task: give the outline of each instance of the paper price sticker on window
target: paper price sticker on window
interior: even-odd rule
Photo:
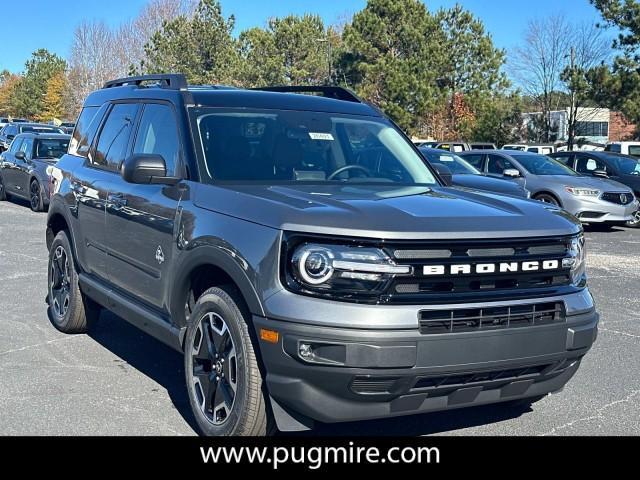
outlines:
[[[314,140],[318,140],[333,141],[334,137],[330,133],[310,132],[309,133],[310,138]]]

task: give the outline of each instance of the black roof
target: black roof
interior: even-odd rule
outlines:
[[[249,108],[315,111],[382,117],[377,109],[360,100],[348,90],[333,86],[305,87],[266,87],[262,89],[244,89],[225,86],[187,86],[179,74],[141,77],[132,77],[108,82],[103,89],[94,92],[88,96],[85,105],[98,106],[108,101],[131,99],[167,100],[173,103],[207,107]],[[153,85],[145,85],[144,81],[158,81]],[[307,93],[318,93],[313,96]]]

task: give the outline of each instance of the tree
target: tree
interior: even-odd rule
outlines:
[[[517,92],[513,92],[507,95],[501,94],[493,96],[487,99],[484,104],[477,108],[480,112],[477,116],[475,124],[470,137],[476,140],[496,143],[499,146],[506,144],[515,142],[523,138],[523,103],[521,95]]]
[[[66,69],[66,61],[56,55],[49,52],[45,49],[39,49],[33,53],[31,59],[26,62],[25,67],[25,72],[22,80],[19,84],[14,93],[14,105],[16,110],[15,115],[24,116],[30,118],[39,118],[44,108],[44,97],[46,92],[47,84],[51,78]]]
[[[440,46],[446,41],[437,20],[428,12],[424,4],[417,0],[369,0],[366,7],[354,15],[352,23],[344,28],[344,51],[340,60],[340,77],[355,87],[359,94],[380,107],[406,131],[414,133],[419,130],[421,121],[429,111],[437,108],[440,92],[437,83],[437,77],[446,54]]]
[[[593,99],[614,109],[621,110],[631,122],[640,124],[640,4],[634,0],[590,0],[601,13],[605,21],[605,25],[618,29],[619,33],[612,46],[619,52],[611,66],[605,65],[598,66],[588,71],[587,77],[590,87],[590,92]]]
[[[7,116],[14,115],[15,109],[14,100],[16,91],[22,79],[19,75],[14,74],[6,70],[0,72],[0,115]]]
[[[239,57],[236,40],[232,37],[235,21],[233,16],[224,19],[219,1],[215,0],[200,0],[192,17],[183,14],[168,22],[164,23],[162,29],[154,34],[144,49],[146,58],[140,65],[140,70],[144,73],[156,73],[179,72],[184,73],[190,82],[206,84],[234,83],[239,69]]]
[[[242,32],[239,38],[242,63],[241,83],[250,86],[269,84],[305,84],[309,85],[330,83],[333,69],[331,52],[340,44],[340,37],[331,29],[326,29],[320,16],[307,14],[301,16],[290,15],[286,17],[269,19],[267,29],[255,28]]]
[[[68,113],[66,109],[65,100],[64,96],[67,89],[67,80],[65,72],[61,71],[51,77],[47,83],[46,91],[44,96],[43,107],[43,111],[35,118],[39,121],[43,122],[50,121],[54,119],[64,119],[68,118]]]

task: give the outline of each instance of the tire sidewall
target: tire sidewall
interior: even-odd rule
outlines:
[[[249,376],[247,361],[247,347],[245,343],[245,337],[242,333],[240,323],[245,321],[237,305],[231,304],[221,296],[211,293],[206,293],[198,300],[192,313],[185,338],[185,354],[184,358],[185,372],[185,379],[191,408],[197,423],[203,434],[209,436],[223,436],[236,435],[243,425],[243,418],[247,400],[247,380]],[[197,326],[205,315],[210,312],[220,315],[226,324],[234,344],[236,355],[236,366],[238,374],[237,388],[233,408],[227,420],[222,425],[215,425],[208,420],[201,411],[197,403],[192,376],[192,369],[193,365],[192,352]]]
[[[40,183],[35,178],[30,184],[30,198],[29,196],[31,210],[35,212],[39,212],[42,211],[43,207],[42,189]],[[37,186],[38,190],[38,204],[34,207],[31,202],[31,189],[34,182]]]
[[[79,303],[75,297],[78,293],[78,276],[76,271],[75,264],[70,242],[64,230],[57,234],[51,246],[49,253],[47,278],[48,282],[47,288],[49,301],[48,314],[53,325],[59,330],[65,332],[69,330],[70,319],[74,318],[76,308]],[[52,262],[56,251],[61,245],[64,249],[68,259],[70,272],[69,307],[62,319],[54,313],[51,300],[52,290]]]
[[[541,194],[537,196],[536,195],[535,199],[543,203],[546,203],[551,204],[556,206],[560,206],[559,202],[552,196],[548,194]],[[541,199],[547,199],[547,201]]]

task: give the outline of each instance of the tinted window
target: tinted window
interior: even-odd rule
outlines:
[[[481,154],[465,154],[463,157],[466,161],[474,167],[479,170],[482,170],[482,161],[483,155]]]
[[[487,172],[489,173],[501,175],[507,169],[514,169],[516,168],[512,162],[505,158],[501,156],[497,155],[488,155]]]
[[[20,151],[24,153],[27,159],[31,159],[32,157],[33,148],[33,144],[34,140],[31,138],[25,138],[20,147]]]
[[[318,184],[329,182],[345,182],[382,184],[391,182],[409,185],[426,184],[433,185],[437,182],[422,158],[393,125],[383,119],[330,113],[280,110],[265,112],[237,111],[233,113],[220,113],[218,109],[199,109],[196,122],[209,175],[216,180],[239,182],[253,181],[269,183],[306,181]]]
[[[135,104],[116,104],[112,108],[100,133],[94,157],[91,161],[94,164],[113,171],[117,171],[126,154],[127,145],[135,118],[138,106]]]
[[[69,140],[65,139],[40,139],[36,144],[36,149],[35,158],[59,158],[63,156],[67,151],[69,144]]]
[[[99,124],[101,117],[96,115],[100,108],[92,106],[83,109],[78,119],[76,127],[74,130],[69,149],[69,154],[86,157],[90,146]]]
[[[511,156],[522,165],[523,168],[535,175],[558,175],[577,176],[578,174],[573,170],[547,156],[535,154],[526,155],[513,153]]]
[[[8,125],[10,126],[7,126],[4,132],[4,134],[8,136],[11,135],[15,136],[18,132],[17,131],[17,127],[13,125]]]
[[[531,147],[526,150],[533,153],[539,153],[539,151],[538,147]]]
[[[606,152],[607,151],[615,152],[617,153],[621,153],[621,145],[617,144],[610,144],[605,147]]]
[[[573,164],[573,155],[569,155],[555,156],[551,155],[552,158],[566,166],[572,168]]]
[[[590,157],[581,156],[577,160],[575,170],[580,173],[587,174],[592,174],[596,170],[602,170],[606,171],[606,164],[601,160]]]
[[[33,125],[27,125],[19,127],[21,133],[35,133],[33,132],[42,133],[64,133],[62,130],[56,127],[39,126]]]
[[[629,146],[628,150],[628,154],[632,156],[639,157],[640,157],[640,146],[636,145],[632,145],[634,146]]]
[[[444,165],[449,168],[452,174],[480,174],[480,172],[466,161],[459,156],[448,152],[439,153],[428,151],[423,151],[423,153],[428,159],[432,163]]]
[[[15,154],[19,149],[22,143],[23,138],[17,138],[11,143],[10,148],[10,152]]]
[[[175,167],[178,161],[179,149],[179,141],[176,120],[172,108],[166,105],[156,104],[149,104],[145,106],[136,138],[134,149],[134,153],[151,154],[159,154],[164,158],[167,168],[167,175],[173,176],[175,172]]]

